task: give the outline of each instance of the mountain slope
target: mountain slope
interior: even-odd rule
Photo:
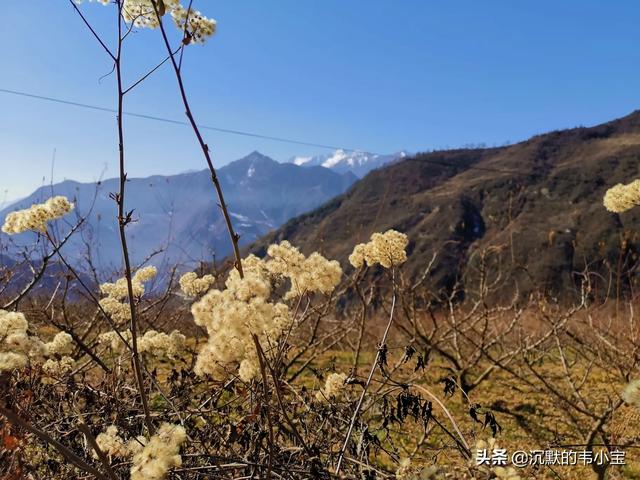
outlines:
[[[195,263],[200,260],[222,259],[230,253],[230,243],[208,170],[171,176],[157,176],[127,180],[126,209],[134,209],[134,222],[126,227],[134,262],[139,262],[158,249],[165,249],[161,258],[166,266],[179,262]],[[291,164],[280,164],[256,151],[248,156],[219,169],[218,174],[232,218],[242,244],[250,243],[294,216],[314,208],[346,190],[357,178],[351,174],[339,174],[321,167],[304,168]],[[118,179],[111,179],[97,184],[86,184],[70,181],[39,189],[27,198],[0,212],[0,221],[11,211],[29,206],[55,194],[74,198],[80,215],[91,213],[82,234],[71,239],[65,250],[75,265],[81,265],[87,250],[82,237],[90,244],[92,261],[101,272],[118,269],[122,261],[115,219],[116,207],[109,194],[118,191]],[[33,242],[35,235],[24,234],[10,238],[19,245],[12,248],[13,252],[26,243]],[[7,237],[3,234],[2,245],[7,245]]]
[[[578,128],[537,136],[518,144],[499,148],[459,150],[421,154],[370,173],[347,193],[316,210],[293,219],[251,247],[260,254],[268,243],[286,238],[306,252],[317,250],[347,265],[346,259],[355,244],[366,241],[371,233],[392,228],[408,233],[410,254],[405,271],[415,278],[423,271],[435,251],[439,255],[431,278],[436,286],[450,288],[457,281],[464,281],[468,290],[473,288],[482,252],[492,252],[489,257],[508,284],[505,296],[517,288],[522,294],[540,290],[554,296],[567,296],[578,292],[581,272],[587,267],[594,272],[589,278],[593,293],[602,294],[609,278],[619,279],[624,288],[637,280],[629,271],[636,264],[640,208],[618,215],[607,212],[602,205],[602,198],[607,188],[619,182],[625,183],[640,176],[640,111],[626,117],[591,128]]]

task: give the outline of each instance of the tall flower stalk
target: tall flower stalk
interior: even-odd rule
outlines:
[[[124,0],[117,0],[118,28],[118,43],[114,61],[117,84],[117,92],[118,96],[117,113],[118,146],[119,156],[119,192],[113,196],[117,204],[118,218],[117,216],[119,234],[124,264],[128,295],[129,306],[131,315],[130,325],[131,333],[132,359],[134,367],[134,371],[145,418],[145,423],[150,434],[153,435],[155,430],[152,422],[145,389],[140,356],[138,349],[138,322],[132,278],[132,270],[125,229],[132,219],[132,212],[125,212],[125,201],[127,174],[125,168],[124,131],[123,118],[123,109],[125,92],[123,85],[122,68],[123,34],[122,26],[123,22],[122,13]]]
[[[187,97],[181,72],[181,63],[183,50],[180,51],[180,61],[175,60],[177,53],[172,50],[162,19],[161,9],[165,7],[163,0],[150,0],[152,4],[158,20],[158,26],[160,30],[167,53],[170,58],[180,93],[181,100],[185,109],[185,113],[192,128],[205,159],[210,173],[212,182],[215,188],[219,204],[233,248],[235,260],[235,267],[238,271],[241,278],[244,276],[239,245],[240,236],[234,229],[229,211],[225,201],[224,195],[213,164],[209,147],[204,140],[194,117]],[[199,15],[198,13],[193,11],[190,4],[186,12],[185,17],[183,35],[183,46],[192,41],[194,34],[188,30],[192,16]]]

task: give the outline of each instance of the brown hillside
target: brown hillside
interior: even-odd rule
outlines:
[[[346,259],[355,244],[367,240],[372,232],[393,228],[408,234],[410,241],[410,258],[404,270],[415,277],[422,271],[434,252],[438,252],[438,261],[432,278],[437,286],[450,287],[455,281],[472,282],[470,272],[483,251],[500,252],[492,259],[500,261],[502,275],[523,293],[541,290],[550,295],[562,297],[575,294],[579,289],[579,274],[588,264],[594,293],[605,294],[611,283],[613,295],[620,284],[626,292],[633,283],[640,212],[635,210],[619,215],[608,213],[601,204],[607,187],[640,177],[640,111],[621,119],[591,128],[577,128],[540,135],[518,144],[500,148],[455,150],[422,154],[373,172],[357,183],[346,193],[312,212],[293,219],[252,246],[252,252],[261,253],[270,242],[287,239],[307,253],[316,250],[347,265]]]

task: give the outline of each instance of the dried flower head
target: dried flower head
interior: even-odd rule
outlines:
[[[268,249],[268,259],[260,259],[250,254],[243,261],[244,278],[235,270],[229,271],[224,290],[211,289],[191,306],[195,323],[206,328],[209,336],[208,342],[199,353],[195,368],[197,375],[210,375],[222,380],[229,371],[237,368],[241,379],[247,382],[259,375],[259,365],[253,335],[257,336],[260,343],[266,349],[277,344],[284,332],[291,327],[292,321],[289,308],[285,303],[272,299],[273,285],[283,278],[290,279],[291,287],[284,299],[289,299],[310,292],[330,293],[340,281],[342,272],[338,262],[327,260],[316,252],[306,257],[287,242],[271,245]],[[190,275],[185,282],[190,284],[195,278]]]
[[[114,425],[109,425],[107,429],[96,437],[96,442],[101,450],[108,456],[110,460],[115,458],[120,459],[126,459],[142,451],[144,447],[148,442],[146,438],[141,436],[136,438],[132,438],[127,442],[120,436],[118,428]],[[92,451],[93,458],[99,458],[95,451]]]
[[[176,7],[170,10],[175,26],[180,30],[184,32],[186,38],[190,42],[204,43],[209,38],[215,34],[217,27],[217,22],[213,19],[205,17],[198,11],[192,9],[190,12],[178,3]]]
[[[112,297],[108,296],[100,300],[99,303],[102,309],[115,321],[120,322],[127,321],[131,319],[131,314],[130,305],[127,303],[123,303]]]
[[[129,450],[125,442],[118,434],[118,429],[115,425],[111,425],[103,432],[96,437],[96,442],[101,450],[111,459],[116,458],[126,458],[129,454]],[[97,454],[93,452],[94,458],[97,458]]]
[[[40,349],[44,350],[43,344],[27,334],[28,323],[24,315],[18,312],[8,312],[0,309],[0,372],[5,371],[10,371],[19,368],[23,368],[28,364],[30,356],[38,356]]]
[[[140,297],[144,295],[145,291],[144,283],[153,279],[157,274],[157,269],[153,266],[149,266],[140,269],[134,273],[131,281],[133,296],[136,297]],[[105,283],[100,285],[101,293],[116,300],[123,300],[128,298],[128,286],[126,278],[121,278],[113,283]]]
[[[287,294],[286,298],[298,297],[306,293],[317,292],[325,294],[331,293],[339,283],[342,275],[342,270],[338,262],[328,260],[315,251],[307,258],[287,241],[283,241],[279,244],[271,245],[267,252],[270,258],[266,263],[267,268],[272,275],[289,278],[291,282],[291,288]]]
[[[395,478],[398,480],[409,480],[414,477],[415,469],[412,467],[410,458],[404,458],[400,460],[397,470],[396,468]]]
[[[320,391],[316,393],[316,400],[324,402],[340,397],[343,393],[345,389],[345,383],[348,377],[343,373],[331,373],[326,379],[324,388]]]
[[[127,300],[129,295],[128,286],[126,278],[121,278],[113,283],[105,283],[100,285],[101,293],[107,296],[99,301],[101,308],[114,320],[118,322],[127,321],[131,319],[131,311],[129,303]],[[153,266],[147,266],[136,271],[131,280],[132,293],[134,297],[139,298],[143,296],[145,292],[145,287],[143,283],[150,281],[157,275],[157,269]]]
[[[148,330],[143,336],[138,339],[138,349],[140,353],[146,353],[158,358],[167,358],[173,360],[179,358],[184,349],[186,342],[186,338],[183,334],[176,330],[172,331],[169,335],[165,333],[152,330]]]
[[[26,333],[28,328],[28,323],[24,315],[19,312],[9,312],[4,310],[0,310],[0,340],[14,334]]]
[[[179,453],[180,447],[187,437],[185,430],[182,426],[164,423],[158,430],[156,435],[152,436],[140,451],[134,455],[131,470],[131,480],[160,480],[165,478],[171,468],[182,466],[182,460]]]
[[[209,375],[220,379],[224,378],[228,369],[240,368],[240,376],[246,382],[256,377],[259,370],[256,350],[252,335],[257,335],[261,344],[266,346],[275,344],[283,333],[291,324],[289,308],[283,303],[270,301],[272,290],[272,278],[263,261],[250,254],[243,262],[244,278],[241,278],[236,270],[230,271],[223,290],[212,289],[192,305],[192,312],[196,324],[205,327],[209,336],[207,344],[200,350],[194,371],[199,375]]]
[[[205,275],[200,279],[195,272],[189,272],[180,277],[179,284],[183,293],[188,296],[192,297],[196,297],[208,291],[215,282],[215,277],[212,275]]]
[[[8,214],[2,227],[2,231],[10,235],[21,233],[29,231],[45,232],[47,222],[55,220],[63,216],[73,210],[74,206],[65,196],[57,196],[49,199],[43,204],[37,204],[32,206],[27,209],[17,211]]]
[[[50,342],[44,344],[45,350],[45,354],[49,356],[56,355],[61,355],[70,354],[72,350],[73,340],[72,336],[65,332],[58,332]]]
[[[28,361],[28,357],[23,354],[12,352],[0,352],[0,372],[9,371],[26,367]]]
[[[62,377],[72,372],[76,365],[76,363],[74,359],[68,356],[64,356],[59,360],[49,359],[42,365],[42,369],[44,373],[50,376],[55,377]]]
[[[384,233],[374,233],[368,243],[356,245],[352,253],[349,257],[349,261],[354,267],[359,268],[363,266],[365,262],[370,266],[379,264],[386,268],[391,268],[399,265],[407,261],[406,248],[408,244],[408,239],[406,235],[394,230],[389,230]]]
[[[615,213],[620,213],[628,210],[640,204],[640,178],[628,184],[618,184],[608,190],[604,196],[603,203],[606,209]]]
[[[640,408],[640,380],[637,379],[632,381],[627,384],[622,394],[622,398],[627,404],[635,406],[636,408]]]
[[[147,266],[142,268],[141,268],[135,272],[132,281],[135,284],[140,284],[149,281],[153,279],[157,276],[157,268],[154,266]]]
[[[45,343],[37,335],[29,335],[28,330],[29,325],[24,315],[18,312],[8,312],[0,309],[0,372],[22,368],[28,365],[42,365],[44,373],[48,375],[61,376],[72,370],[76,362],[66,354],[71,354],[72,346],[72,338],[68,333],[58,332],[50,342]]]
[[[114,353],[119,354],[123,354],[127,349],[127,345],[123,342],[123,338],[127,343],[131,342],[132,335],[130,330],[126,330],[118,332],[112,331],[103,333],[98,336],[98,341],[100,344],[107,345]]]

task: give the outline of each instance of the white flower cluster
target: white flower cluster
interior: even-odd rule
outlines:
[[[126,303],[119,301],[112,297],[106,297],[98,301],[103,310],[114,320],[118,322],[123,322],[131,319],[131,314],[130,305]]]
[[[316,393],[316,401],[325,402],[340,397],[345,392],[345,383],[348,377],[343,373],[331,373],[326,379],[324,389]]]
[[[338,283],[342,274],[339,264],[314,253],[307,258],[287,242],[268,247],[270,259],[262,260],[252,255],[243,260],[244,279],[240,277],[236,269],[230,272],[223,290],[212,289],[191,307],[195,323],[206,328],[209,336],[208,342],[199,353],[195,368],[197,375],[210,375],[221,380],[227,375],[226,367],[239,367],[239,375],[242,380],[249,381],[259,375],[259,364],[253,334],[257,335],[261,345],[266,348],[274,346],[292,323],[289,307],[284,303],[271,300],[274,284],[278,279],[287,278],[291,280],[291,288],[285,297],[289,298],[313,291],[330,293]]]
[[[133,295],[136,297],[140,297],[145,294],[145,289],[143,283],[152,280],[157,274],[157,269],[153,266],[147,266],[149,267],[144,267],[135,272],[132,278],[132,285]],[[125,278],[120,278],[114,283],[105,283],[100,286],[100,289],[103,294],[118,300],[126,299],[128,295],[127,283]]]
[[[328,260],[316,252],[306,257],[287,241],[283,241],[279,244],[270,246],[267,254],[272,258],[266,262],[266,267],[272,275],[289,278],[291,282],[291,288],[285,298],[298,297],[306,293],[319,292],[326,294],[331,293],[339,283],[342,275],[342,270],[338,262]]]
[[[384,233],[374,233],[368,243],[356,245],[352,253],[349,257],[349,261],[354,267],[359,268],[363,266],[366,260],[367,266],[372,266],[378,263],[386,268],[391,268],[399,265],[407,261],[406,248],[408,244],[408,239],[406,235],[391,229]]]
[[[164,423],[160,427],[155,435],[148,439],[142,436],[125,441],[119,434],[118,428],[114,425],[110,426],[96,437],[96,442],[101,450],[112,460],[116,458],[125,460],[133,457],[130,475],[131,480],[161,480],[165,478],[171,468],[181,466],[182,460],[179,451],[181,446],[187,438],[185,429],[181,426]],[[93,457],[97,457],[94,451]]]
[[[45,356],[66,355],[71,354],[73,347],[73,340],[70,334],[63,332],[58,332],[50,342],[44,344],[44,352]]]
[[[182,465],[182,460],[179,453],[181,445],[183,444],[187,437],[185,429],[182,426],[163,423],[155,435],[144,445],[143,449],[134,455],[131,470],[131,480],[159,480],[164,479],[169,471],[173,467],[178,467]]]
[[[28,365],[42,365],[45,373],[54,376],[66,373],[73,369],[75,362],[69,355],[72,350],[72,337],[64,332],[57,333],[51,342],[46,343],[36,336],[28,335],[28,323],[23,313],[0,310],[0,372],[22,368]]]
[[[186,336],[181,333],[176,329],[169,334],[153,330],[149,330],[138,340],[138,348],[140,353],[147,353],[157,358],[161,358],[165,357],[172,360],[178,359],[181,355],[185,348],[186,342]]]
[[[124,0],[123,4],[122,13],[124,20],[129,23],[133,23],[136,27],[143,28],[157,28],[159,25],[159,20],[158,15],[156,15],[152,0]],[[169,6],[178,2],[172,0],[165,0],[163,5]]]
[[[199,11],[192,9],[190,10],[184,7],[179,0],[155,0],[160,14],[169,13],[171,16],[174,24],[181,32],[185,32],[190,41],[203,43],[215,33],[217,25],[216,20],[203,16]],[[133,23],[136,27],[153,29],[159,27],[160,21],[153,4],[151,0],[124,0],[122,8],[123,19],[129,23]],[[110,0],[96,0],[104,5],[108,5]],[[81,4],[84,0],[75,0],[76,4]]]
[[[126,278],[120,278],[114,283],[105,283],[100,286],[101,293],[107,296],[99,301],[100,305],[105,312],[110,315],[113,320],[118,321],[126,321],[131,319],[131,313],[129,304],[124,300],[128,300],[128,290]],[[132,276],[132,289],[134,297],[138,298],[143,296],[145,292],[144,282],[148,282],[157,275],[157,267],[149,266],[140,269]]]
[[[259,371],[256,349],[251,335],[256,333],[262,345],[267,345],[271,342],[276,342],[282,333],[291,323],[289,308],[283,303],[274,303],[269,301],[272,291],[271,280],[263,262],[255,256],[250,256],[243,260],[244,278],[241,279],[236,270],[231,271],[226,281],[224,290],[212,289],[191,307],[195,323],[206,328],[209,336],[207,344],[200,351],[194,370],[199,376],[208,374],[220,379],[224,378],[226,365],[239,364],[241,379],[248,381],[256,377]]]
[[[27,209],[17,211],[8,214],[2,227],[2,231],[10,235],[31,231],[46,232],[46,222],[55,220],[63,216],[73,210],[74,206],[65,196],[57,196],[51,198],[42,204],[36,204]]]
[[[610,211],[616,213],[620,213],[628,210],[640,204],[640,178],[628,184],[618,184],[608,190],[605,195],[603,201],[605,208]]]
[[[138,352],[147,354],[159,358],[167,358],[171,360],[179,359],[184,351],[186,343],[186,336],[181,333],[176,329],[169,334],[153,330],[149,330],[138,338]],[[114,331],[103,333],[98,336],[98,342],[109,347],[115,353],[120,355],[126,352],[127,348],[122,339],[123,337],[130,345],[132,337],[131,330],[126,330],[119,332],[120,336]]]
[[[622,394],[622,398],[627,404],[635,406],[636,408],[640,408],[640,380],[636,379],[628,383],[625,387]]]
[[[187,33],[189,39],[199,43],[203,43],[209,38],[215,34],[217,26],[216,20],[203,16],[199,11],[193,10],[189,11],[182,6],[178,1],[177,6],[171,9],[171,13],[175,26],[180,30]]]
[[[188,272],[180,278],[179,282],[182,292],[189,297],[196,297],[208,291],[215,281],[215,277],[212,275],[205,275],[200,279],[195,272]]]
[[[75,368],[76,364],[75,360],[72,358],[67,356],[65,356],[60,359],[61,360],[49,359],[42,365],[42,369],[44,373],[52,377],[61,377],[66,375],[70,373]]]
[[[124,330],[119,332],[120,335],[114,331],[111,331],[103,333],[98,336],[98,342],[103,345],[108,345],[111,351],[119,355],[125,353],[127,350],[127,345],[124,344],[123,339],[129,344],[131,343],[132,335],[130,330]]]
[[[114,458],[125,459],[134,455],[142,450],[147,441],[147,438],[141,436],[136,439],[132,439],[126,442],[120,437],[117,426],[112,425],[107,427],[106,431],[99,434],[96,438],[96,442],[101,450],[108,456],[111,461]],[[97,454],[93,452],[94,458],[97,458]]]
[[[400,460],[400,461],[396,470],[395,475],[396,480],[413,480],[415,477],[415,471],[416,469],[412,466],[410,458],[404,458]]]

